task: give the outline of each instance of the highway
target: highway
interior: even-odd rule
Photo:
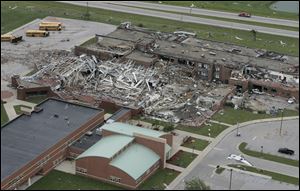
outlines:
[[[181,13],[200,15],[210,16],[223,18],[240,20],[245,21],[250,21],[262,23],[281,25],[284,26],[299,27],[299,21],[273,18],[264,17],[252,15],[251,18],[240,17],[239,18],[238,13],[234,13],[210,10],[198,8],[193,8],[187,7],[177,6],[162,4],[151,3],[135,1],[111,1],[113,2],[108,2],[106,3],[115,4],[128,6],[132,6],[142,8],[152,9],[164,11],[171,11]]]
[[[232,22],[216,20],[190,16],[159,11],[149,10],[118,5],[110,4],[106,2],[83,1],[59,1],[62,2],[82,6],[86,6],[86,3],[88,2],[89,7],[93,7],[98,8],[126,13],[135,14],[154,17],[162,18],[166,19],[179,21],[199,24],[203,24],[220,27],[227,28],[249,31],[253,29],[257,31],[257,32],[276,35],[297,38],[299,38],[299,31],[292,31],[280,29],[251,25]]]

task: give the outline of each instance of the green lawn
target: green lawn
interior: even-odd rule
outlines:
[[[97,43],[97,39],[98,38],[94,37],[90,39],[80,45],[81,46],[85,47],[86,46],[90,45],[91,44]]]
[[[273,28],[282,29],[294,31],[299,31],[299,27],[284,26],[275,24],[266,23],[251,21],[235,19],[231,19],[222,17],[211,16],[196,14],[190,14],[189,11],[184,13],[183,12],[167,11],[163,11],[163,12],[179,14],[184,15],[192,16],[196,17],[212,19],[217,20],[226,21],[230,22],[247,24],[252,25],[268,27]],[[142,8],[142,9],[158,11],[160,11],[162,10],[158,10],[149,8]],[[139,8],[141,7],[132,6],[126,6],[128,7]]]
[[[209,141],[193,138],[189,138],[191,139],[186,142],[187,143],[182,144],[182,146],[187,147],[193,149],[194,147],[194,149],[202,151],[203,150],[211,143]]]
[[[277,162],[289,165],[299,167],[299,161],[279,156],[266,153],[262,153],[257,151],[251,150],[246,148],[247,144],[247,143],[244,142],[239,145],[239,148],[241,152],[250,156],[261,158],[263,159]]]
[[[21,112],[21,107],[23,107],[31,109],[31,107],[24,105],[15,105],[14,108],[15,110],[17,115],[19,115],[23,112]]]
[[[299,55],[299,40],[294,38],[285,37],[266,34],[261,33],[257,33],[257,39],[262,39],[260,40],[254,41],[250,31],[244,31],[232,29],[228,29],[212,26],[181,22],[158,18],[117,12],[93,8],[89,8],[90,20],[100,22],[117,25],[125,21],[131,21],[134,25],[143,24],[144,27],[165,32],[172,32],[178,30],[182,30],[196,32],[198,37],[201,38],[211,40],[231,43],[254,48],[260,48],[292,55]],[[33,2],[29,1],[24,2],[8,1],[1,1],[1,34],[5,33],[13,29],[31,21],[36,18],[42,18],[50,15],[53,16],[77,19],[83,19],[86,11],[86,7],[84,7],[61,3],[48,1],[37,1]],[[280,40],[287,44],[284,46],[280,45]],[[238,40],[234,37],[237,36],[244,40]],[[18,6],[16,9],[10,9],[9,6],[13,7]],[[209,31],[212,37],[208,36]]]
[[[139,188],[141,190],[164,190],[165,188],[164,184],[165,184],[169,185],[179,174],[179,172],[169,169],[158,169],[157,172],[150,177],[144,183],[143,182]]]
[[[217,137],[221,132],[227,128],[229,127],[219,124],[215,123],[211,123],[210,122],[211,126],[203,124],[201,127],[197,127],[187,126],[180,125],[176,127],[176,129],[193,133],[201,135],[208,136],[208,133],[210,133],[210,137]],[[209,130],[210,128],[210,132]]]
[[[6,111],[4,107],[3,103],[1,103],[1,126],[9,121],[9,119]]]
[[[33,103],[38,104],[48,98],[46,97],[48,96],[42,95],[38,95],[40,96],[34,96],[30,97],[26,100],[25,101]]]
[[[59,171],[53,170],[47,175],[35,183],[30,187],[29,186],[28,190],[121,190],[122,188],[106,183],[100,182],[100,181],[85,177],[77,175],[74,175],[66,173]]]
[[[198,155],[188,152],[186,152],[181,150],[179,151],[168,161],[167,162],[174,165],[179,166],[183,168],[186,168],[197,156]]]
[[[294,177],[269,171],[248,166],[244,165],[233,164],[229,164],[228,166],[236,168],[243,170],[257,173],[269,176],[271,176],[273,180],[278,180],[276,181],[284,182],[292,184],[299,185],[299,178]]]
[[[238,13],[244,11],[251,13],[252,15],[270,17],[286,19],[297,20],[299,19],[298,15],[294,13],[289,13],[285,12],[275,11],[269,8],[270,6],[274,1],[162,1],[163,4],[167,4],[174,5],[189,7],[193,3],[196,7],[197,8],[203,8],[207,9]],[[159,2],[157,1],[152,1],[155,2]]]
[[[243,122],[258,119],[271,118],[274,116],[267,114],[255,114],[249,111],[239,109],[235,110],[234,108],[230,107],[225,107],[224,110],[224,114],[222,115],[219,113],[215,114],[212,118],[214,120],[230,124],[234,124]],[[285,117],[290,116],[298,116],[299,114],[299,112],[292,110],[284,110],[283,116]],[[281,113],[277,113],[279,114],[273,117],[281,117]]]

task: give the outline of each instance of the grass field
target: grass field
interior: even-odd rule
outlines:
[[[193,149],[194,147],[194,149],[202,151],[203,150],[211,143],[209,141],[193,138],[192,138],[185,143],[180,146],[182,146],[187,147]]]
[[[214,120],[230,124],[234,124],[252,120],[268,118],[272,118],[274,116],[267,114],[255,114],[249,111],[239,109],[235,110],[234,108],[230,107],[225,107],[224,110],[224,114],[222,115],[219,113],[215,114],[212,118]],[[295,116],[299,115],[299,112],[293,110],[289,110],[285,109],[283,115],[284,117],[291,116]],[[281,113],[279,112],[275,117],[281,117]]]
[[[160,1],[164,4],[175,5],[181,6],[190,7],[192,3],[197,7],[195,8],[203,8],[207,9],[238,13],[244,11],[251,13],[252,15],[270,17],[278,18],[295,20],[299,19],[298,15],[294,13],[289,13],[285,12],[275,11],[269,8],[270,6],[274,1]],[[157,1],[152,1],[155,2],[159,2]]]
[[[77,175],[74,175],[66,173],[59,171],[53,170],[47,175],[35,183],[30,187],[29,186],[28,190],[122,190],[119,187],[105,183],[85,177]]]
[[[33,184],[28,190],[123,190],[123,188],[96,180],[78,175],[74,175],[66,173],[59,171],[54,170],[40,180]],[[163,189],[165,188],[164,184],[168,184],[174,180],[179,174],[179,172],[173,170],[167,169],[158,169],[155,173],[144,182],[138,189],[144,190]]]
[[[143,24],[144,27],[166,32],[172,32],[178,30],[182,30],[196,32],[199,38],[230,43],[255,48],[260,48],[292,55],[299,55],[299,40],[294,38],[284,37],[259,33],[257,33],[257,41],[253,41],[253,37],[250,31],[244,31],[232,29],[227,29],[223,28],[197,24],[174,21],[158,18],[151,17],[117,12],[93,8],[89,8],[90,20],[100,22],[117,25],[125,21],[131,21],[134,25]],[[22,25],[31,21],[36,18],[43,18],[47,16],[53,16],[77,19],[83,19],[86,11],[86,7],[77,6],[73,5],[47,1],[42,2],[38,1],[33,2],[29,1],[24,2],[8,1],[1,1],[1,34],[5,33]],[[285,46],[280,45],[280,40],[286,43]],[[237,36],[244,40],[238,40],[234,37]],[[12,10],[9,6],[13,7],[17,6],[18,7]],[[208,35],[209,31],[212,37]]]
[[[259,174],[268,175],[266,176],[271,176],[273,180],[278,180],[276,181],[284,182],[292,184],[299,185],[299,178],[288,176],[286,175],[273,172],[260,169],[257,169],[257,168],[244,165],[230,164],[228,166],[236,168],[247,171],[254,172]]]
[[[179,174],[179,172],[169,169],[158,169],[157,172],[147,179],[139,188],[141,190],[164,190],[165,188],[164,184],[170,184]]]
[[[33,103],[38,104],[48,98],[46,97],[48,96],[40,95],[38,96],[34,96],[30,97],[26,100],[25,101]]]
[[[179,151],[168,161],[167,162],[174,165],[184,168],[185,168],[198,156],[195,154],[191,153],[180,150],[181,151]]]
[[[299,161],[279,156],[266,153],[262,153],[257,151],[251,150],[246,148],[247,144],[247,143],[244,142],[239,145],[239,149],[241,152],[250,156],[257,157],[263,159],[272,161],[289,165],[299,167]]]
[[[195,14],[191,14],[188,12],[182,13],[184,12],[167,11],[163,11],[163,12],[179,14],[184,15],[197,17],[211,19],[225,21],[239,23],[261,26],[273,28],[282,29],[294,31],[299,31],[299,27],[295,27],[278,25],[274,24],[266,23],[251,21],[235,19],[230,19],[228,18],[211,16]],[[141,8],[144,9],[157,11],[161,11],[162,10],[158,10],[149,8]],[[132,6],[126,6],[128,7],[139,8],[141,7]]]
[[[21,107],[23,107],[31,109],[31,107],[24,105],[15,105],[14,108],[15,110],[17,115],[19,115],[23,112],[21,112]]]
[[[3,104],[1,102],[1,126],[9,121],[9,119],[6,111]]]
[[[215,123],[211,123],[211,126],[203,124],[201,127],[196,127],[186,126],[180,125],[176,127],[176,129],[193,133],[201,135],[209,136],[208,135],[210,132],[210,137],[217,137],[221,132],[227,128],[229,127],[219,124]]]

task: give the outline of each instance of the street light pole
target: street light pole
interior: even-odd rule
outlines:
[[[230,169],[230,177],[229,190],[231,190],[231,186],[232,178],[232,173],[233,169]]]
[[[281,135],[282,129],[283,115],[284,108],[282,109],[281,110],[281,118],[280,131],[280,137]]]

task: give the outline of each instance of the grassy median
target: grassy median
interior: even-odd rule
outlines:
[[[227,165],[234,168],[242,169],[240,170],[248,171],[260,174],[266,175],[272,177],[273,180],[276,180],[281,182],[285,182],[290,184],[299,185],[299,178],[286,175],[261,169],[244,165],[232,164]]]
[[[158,18],[124,13],[94,8],[89,7],[89,13],[90,15],[89,20],[99,22],[117,25],[125,21],[130,21],[135,25],[142,24],[144,27],[165,32],[172,32],[178,30],[182,30],[196,32],[199,38],[236,44],[253,48],[260,48],[291,55],[299,55],[299,40],[295,38],[285,37],[260,33],[256,35],[257,40],[254,42],[252,33],[248,31],[237,30],[198,24],[182,22]],[[85,19],[84,15],[87,7],[48,1],[28,1],[24,2],[18,1],[1,1],[1,34],[8,32],[29,22],[37,18],[43,18],[47,16],[51,16],[78,19]],[[280,44],[280,40],[286,43],[284,46]],[[236,37],[243,39],[239,41]]]
[[[271,4],[275,2],[273,1],[160,1],[164,4],[174,5],[181,6],[190,7],[192,3],[193,4],[194,4],[196,8],[204,8],[206,9],[222,11],[238,13],[243,11],[251,13],[252,15],[269,17],[285,19],[298,20],[299,18],[297,14],[296,13],[292,13],[277,11],[270,9]],[[151,1],[156,3],[159,1]]]
[[[266,153],[262,153],[257,151],[251,150],[246,148],[247,144],[248,143],[244,142],[239,145],[239,150],[243,153],[247,155],[263,159],[272,161],[289,165],[299,167],[299,161],[279,156]]]

